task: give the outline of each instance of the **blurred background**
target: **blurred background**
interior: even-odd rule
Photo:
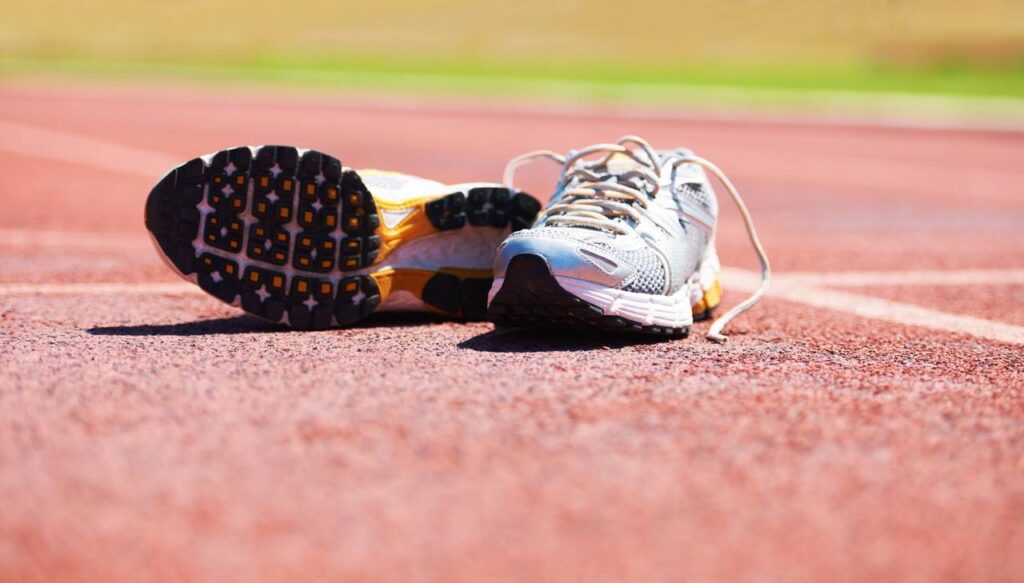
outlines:
[[[933,232],[960,232],[979,195],[1013,204],[1024,118],[1024,1],[1006,0],[763,0],[634,2],[526,0],[496,3],[449,0],[384,1],[0,0],[0,150],[10,155],[0,168],[29,167],[42,157],[66,169],[53,182],[69,201],[52,209],[35,204],[47,185],[7,171],[0,176],[0,195],[14,202],[0,218],[0,227],[42,226],[54,230],[140,230],[141,201],[156,176],[188,157],[236,144],[289,143],[336,153],[350,166],[392,168],[451,182],[498,179],[509,157],[540,147],[564,150],[637,132],[659,147],[686,145],[715,160],[746,188],[761,224],[776,221],[781,232],[764,234],[783,257],[776,264],[802,266],[804,240],[782,241],[795,228],[828,232],[833,259],[865,264],[861,230],[898,238],[885,247],[931,254]],[[743,262],[748,248],[727,211],[721,242],[725,258]],[[555,169],[527,167],[519,184],[544,200],[550,191]],[[919,198],[957,200],[955,212],[923,216]],[[989,214],[974,220],[991,231],[1006,216]],[[101,198],[85,172],[105,172]],[[994,135],[931,133],[923,130],[996,131]],[[963,165],[967,148],[977,152],[977,169]],[[837,234],[858,231],[842,246]],[[794,205],[812,217],[793,219]],[[147,277],[163,273],[155,262]]]
[[[1005,116],[1018,113],[1016,100],[1024,97],[1024,2],[1013,0],[770,0],[622,2],[608,0],[487,2],[436,0],[363,2],[318,0],[223,2],[200,0],[1,0],[0,9],[0,75],[57,74],[90,77],[251,81],[411,92],[449,92],[584,99],[768,106],[837,106],[880,107],[875,101],[858,99],[866,92],[1000,98],[1004,100],[947,100],[940,103],[960,115]],[[889,105],[908,109],[906,100]]]
[[[459,0],[0,0],[0,581],[353,580],[390,570],[394,580],[637,580],[758,581],[1024,581],[1024,359],[1024,0],[666,0],[661,2],[530,0],[494,3]],[[510,157],[541,147],[563,151],[625,135],[642,135],[658,147],[688,146],[720,166],[743,193],[775,271],[767,301],[731,324],[725,347],[702,341],[705,322],[686,341],[636,346],[496,335],[488,324],[369,322],[367,327],[312,335],[278,333],[182,283],[153,250],[143,224],[144,199],[166,170],[200,154],[240,144],[291,144],[330,152],[352,168],[391,168],[451,183],[497,180]],[[759,275],[744,225],[724,196],[716,242],[723,265],[724,308],[740,302]],[[517,185],[545,200],[558,170],[538,163],[517,175]]]

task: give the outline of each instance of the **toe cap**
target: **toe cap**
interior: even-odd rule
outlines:
[[[494,264],[495,278],[503,278],[510,262],[515,257],[521,255],[534,255],[542,258],[547,265],[552,275],[586,281],[610,287],[618,286],[631,277],[634,272],[633,267],[623,262],[600,248],[573,237],[556,233],[547,233],[536,229],[518,232],[508,238],[499,246]]]

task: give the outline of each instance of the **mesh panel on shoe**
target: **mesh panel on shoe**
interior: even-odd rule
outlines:
[[[677,191],[678,195],[681,200],[706,211],[710,212],[711,208],[710,201],[710,196],[706,188],[702,185],[698,183],[684,183]]]
[[[508,238],[509,240],[516,239],[539,238],[571,240],[581,242],[594,234],[589,231],[585,231],[555,227],[535,227],[537,228],[523,229],[512,233]]]
[[[410,182],[411,177],[405,175],[388,173],[387,174],[367,173],[362,176],[364,184],[369,188],[374,189],[381,189],[396,190],[400,189]]]
[[[639,293],[660,295],[664,292],[666,281],[666,271],[665,266],[659,255],[651,249],[646,248],[626,252],[602,243],[590,243],[604,250],[621,261],[633,267],[635,271],[634,275],[619,286],[624,291]]]
[[[533,238],[540,238],[570,240],[598,248],[625,264],[632,266],[635,270],[635,274],[618,288],[631,292],[660,295],[664,293],[667,277],[665,265],[659,255],[653,250],[646,248],[629,251],[622,251],[602,241],[595,241],[593,233],[585,230],[554,227],[540,227],[521,230],[510,235],[507,240]]]

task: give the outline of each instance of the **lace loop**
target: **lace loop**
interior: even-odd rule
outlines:
[[[614,144],[595,144],[563,156],[549,150],[538,150],[514,158],[506,165],[503,182],[510,188],[514,188],[513,182],[516,169],[535,159],[546,158],[562,164],[563,172],[556,190],[561,191],[561,197],[541,213],[537,220],[553,226],[584,227],[620,234],[627,234],[631,228],[620,219],[626,218],[637,224],[644,218],[649,199],[657,193],[660,187],[659,157],[645,141],[635,136],[626,136]],[[638,166],[613,175],[609,166],[616,156],[625,156]],[[596,154],[606,154],[599,159],[590,163],[585,159]]]
[[[758,257],[761,274],[761,282],[757,290],[745,300],[714,320],[707,334],[708,339],[720,343],[727,341],[728,337],[722,333],[725,326],[734,319],[757,304],[765,294],[770,283],[771,277],[771,269],[767,255],[761,243],[749,212],[739,192],[722,170],[708,160],[689,154],[677,158],[672,162],[671,171],[672,184],[674,184],[678,168],[688,164],[694,164],[709,172],[716,177],[729,193],[737,208],[744,222],[751,243]]]
[[[536,159],[543,158],[550,159],[561,165],[565,165],[565,156],[549,150],[535,150],[512,158],[506,165],[503,175],[503,183],[510,188],[514,188],[513,183],[515,173],[518,168]]]

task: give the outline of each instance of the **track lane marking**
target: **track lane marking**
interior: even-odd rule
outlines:
[[[921,327],[944,332],[968,334],[980,338],[1024,345],[1024,327],[984,319],[965,315],[953,314],[919,306],[808,284],[799,280],[788,281],[783,274],[774,279],[767,295],[780,299],[824,309],[848,313],[866,318],[901,324]],[[752,292],[760,283],[760,276],[752,271],[732,268],[722,268],[722,275],[725,288]]]
[[[1003,269],[880,271],[819,272],[787,272],[774,274],[774,281],[805,285],[846,287],[877,286],[959,286],[982,285],[1024,285],[1024,269]],[[146,233],[101,233],[82,231],[15,229],[0,229],[0,252],[5,248],[89,248],[117,250],[139,246],[149,249],[149,238]]]
[[[166,153],[122,144],[77,133],[51,129],[0,119],[0,151],[65,163],[72,163],[134,177],[146,178],[155,181],[176,164],[175,159]]]
[[[1024,269],[984,269],[980,270],[930,270],[859,272],[808,273],[802,272],[786,272],[778,276],[783,282],[795,284],[830,286],[925,286],[1005,285],[1024,284]]]
[[[81,133],[58,130],[0,119],[0,150],[20,155],[65,163],[72,163],[127,176],[145,178],[154,182],[168,170],[183,162],[163,152],[131,146]],[[904,189],[907,181],[901,178],[893,182],[889,176],[893,171],[918,175],[932,168],[926,161],[904,161],[866,155],[834,154],[815,150],[799,152],[799,157],[808,167],[827,166],[838,161],[852,161],[867,164],[885,163],[891,173],[866,175],[854,174],[837,175],[832,178],[848,186],[873,188]],[[1024,180],[1024,172],[992,169],[962,168],[959,172],[968,173],[961,181],[971,184],[1014,184]],[[811,186],[819,184],[814,178],[807,179],[795,177],[785,170],[762,169],[755,170],[745,169],[740,174],[754,180],[784,180]],[[987,198],[1020,200],[1020,195],[995,188],[956,191],[967,199]],[[731,143],[728,150],[734,154],[753,155],[761,153],[760,149],[740,143]]]
[[[154,181],[182,161],[163,152],[132,146],[79,133],[53,129],[0,119],[0,150],[20,155],[87,166],[91,168]],[[868,155],[830,154],[815,150],[799,152],[799,158],[811,167],[821,165],[826,166],[837,161],[858,161],[868,164],[884,162],[890,172],[865,176],[858,174],[848,174],[833,176],[847,186],[867,187],[876,190],[880,188],[905,190],[907,182],[903,177],[893,183],[888,177],[893,172],[909,173],[916,176],[931,169],[927,162],[885,159]],[[971,184],[990,186],[957,190],[957,194],[967,199],[1020,200],[1020,196],[998,186],[1017,183],[1024,179],[1024,171],[977,168],[961,168],[961,181]],[[739,172],[750,179],[776,181],[783,177],[787,183],[798,183],[814,186],[818,182],[795,178],[787,172],[780,173],[760,169]],[[733,153],[755,154],[761,150],[739,143],[730,143],[729,150]]]
[[[809,284],[800,278],[789,279],[785,274],[776,277],[768,296],[814,307],[853,314],[861,317],[893,323],[922,327],[943,332],[968,334],[979,338],[1024,345],[1024,327],[963,315],[953,314],[932,309]],[[123,295],[129,296],[146,295],[202,295],[202,289],[187,283],[108,283],[29,284],[0,284],[0,297],[24,296]],[[751,271],[733,268],[723,268],[722,275],[727,289],[750,292],[759,284],[759,275]]]

